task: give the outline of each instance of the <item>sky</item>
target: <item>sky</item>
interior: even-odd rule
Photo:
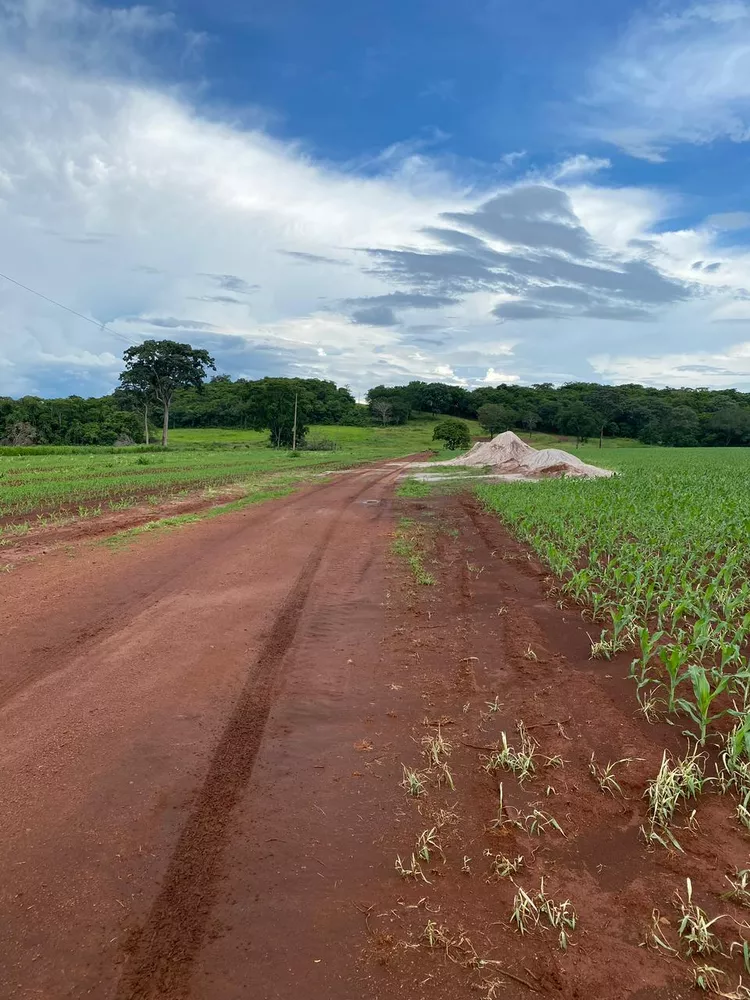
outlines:
[[[750,388],[750,1],[590,0],[316,0],[155,0],[150,6],[71,0],[0,0],[0,395],[99,395],[115,387],[124,349],[145,339],[173,339],[209,349],[222,373],[249,378],[277,375],[330,378],[362,397],[370,386],[421,379],[467,386],[575,381]]]

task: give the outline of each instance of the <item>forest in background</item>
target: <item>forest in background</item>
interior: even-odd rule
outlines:
[[[750,394],[733,389],[656,389],[633,384],[614,386],[577,382],[556,386],[546,383],[529,386],[506,384],[469,390],[443,383],[415,381],[403,386],[376,386],[368,391],[366,404],[358,404],[349,389],[326,380],[273,378],[253,380],[216,375],[199,388],[177,390],[171,407],[171,427],[269,429],[270,443],[287,447],[297,398],[298,441],[302,441],[309,425],[341,424],[355,426],[401,424],[418,415],[448,415],[461,418],[478,418],[488,432],[514,428],[588,440],[603,437],[627,437],[646,443],[670,446],[750,446]],[[126,392],[117,390],[110,395],[88,399],[76,396],[57,399],[0,397],[0,443],[8,445],[46,444],[99,445],[139,443],[144,440],[143,418]],[[158,424],[161,414],[156,406],[149,419]]]

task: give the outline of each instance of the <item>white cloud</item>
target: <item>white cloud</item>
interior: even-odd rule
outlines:
[[[585,154],[578,154],[568,158],[554,168],[551,175],[553,180],[566,180],[567,178],[600,172],[611,167],[611,161],[606,158],[591,157]]]
[[[519,151],[512,151],[501,156],[500,161],[507,166],[512,167],[527,156],[527,153],[524,149]]]
[[[94,354],[88,350],[60,355],[40,351],[37,356],[40,363],[47,364],[79,367],[88,370],[94,368],[100,368],[112,371],[118,371],[120,367],[120,360],[114,355],[106,351],[99,354]]]
[[[518,375],[496,370],[492,367],[487,370],[486,376],[480,381],[486,384],[494,386],[503,383],[515,383],[521,379]]]
[[[634,155],[656,161],[662,159],[668,146],[678,142],[704,143],[722,137],[741,142],[750,138],[750,4],[737,0],[720,0],[653,12],[636,14],[616,48],[602,58],[594,70],[584,105],[587,112],[586,131],[614,143]]]
[[[103,391],[113,386],[122,349],[142,337],[178,337],[209,348],[225,370],[250,377],[298,372],[347,382],[359,394],[376,383],[442,379],[462,386],[479,384],[591,377],[588,356],[636,360],[656,343],[666,360],[683,344],[686,355],[711,356],[712,321],[740,308],[739,288],[750,287],[750,257],[743,251],[715,250],[716,222],[684,232],[654,232],[673,208],[671,200],[648,188],[599,188],[591,175],[607,163],[582,154],[560,165],[557,182],[523,180],[494,191],[471,191],[416,148],[389,148],[377,176],[362,176],[352,167],[319,163],[298,144],[280,142],[261,130],[210,118],[185,93],[143,74],[134,39],[169,37],[177,52],[189,43],[176,23],[142,8],[121,14],[74,0],[14,3],[15,20],[0,38],[0,254],[12,276],[96,321],[84,321],[0,280],[0,393]],[[67,39],[84,37],[92,44],[80,63],[70,55]],[[682,300],[682,286],[667,279],[689,282],[708,298]],[[744,338],[739,324],[715,323],[727,337]],[[506,312],[500,325],[492,310],[505,302]]]
[[[649,385],[677,387],[687,385],[727,388],[741,384],[746,385],[750,379],[750,342],[742,342],[725,351],[704,351],[650,355],[641,357],[600,355],[590,358],[592,366],[599,376],[610,382],[623,383],[636,382]]]

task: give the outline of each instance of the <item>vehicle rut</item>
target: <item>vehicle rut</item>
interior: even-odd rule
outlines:
[[[309,555],[295,583],[280,608],[269,633],[249,672],[239,697],[216,748],[200,792],[181,833],[163,879],[163,883],[142,930],[138,934],[128,962],[118,984],[115,1000],[176,1000],[188,996],[191,966],[200,949],[215,897],[215,885],[221,874],[223,853],[233,812],[250,779],[279,681],[280,668],[296,636],[300,617],[316,574],[346,507],[375,485],[371,479],[344,502],[320,542]],[[380,485],[398,476],[391,472],[375,481]]]

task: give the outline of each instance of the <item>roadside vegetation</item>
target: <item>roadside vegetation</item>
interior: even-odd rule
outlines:
[[[303,479],[316,472],[341,470],[361,463],[421,454],[429,455],[436,445],[433,439],[435,420],[421,419],[403,426],[365,427],[322,425],[310,427],[304,446],[296,452],[268,447],[268,432],[204,428],[171,430],[170,446],[100,447],[45,446],[0,448],[0,519],[36,523],[38,516],[49,521],[58,516],[93,516],[147,502],[153,505],[200,490],[252,486],[270,478],[285,477]],[[466,422],[472,434],[481,432],[477,422]],[[441,457],[449,457],[456,452],[441,452]]]
[[[647,842],[682,851],[672,823],[679,808],[690,827],[691,808],[704,788],[736,795],[736,820],[750,830],[750,663],[747,656],[750,631],[750,563],[746,547],[750,510],[746,486],[750,455],[740,448],[717,451],[649,449],[611,452],[606,463],[622,474],[610,479],[587,481],[565,479],[547,480],[522,489],[511,483],[482,484],[476,491],[485,507],[499,516],[516,537],[528,545],[553,574],[552,594],[560,607],[577,604],[588,623],[592,659],[609,660],[620,654],[630,659],[629,671],[642,715],[651,723],[662,719],[680,728],[687,740],[686,752],[677,758],[665,751],[661,767],[647,789],[648,817],[640,831]],[[710,770],[708,749],[719,761]]]
[[[434,575],[425,568],[425,560],[433,547],[429,529],[425,525],[408,518],[402,518],[399,523],[394,534],[393,549],[395,554],[406,559],[416,582],[421,585],[432,586],[435,582]]]
[[[750,505],[745,487],[750,457],[745,449],[613,448],[604,456],[593,446],[581,446],[580,457],[616,470],[613,479],[462,483],[464,497],[447,496],[443,485],[405,478],[396,492],[412,523],[432,525],[436,515],[462,529],[455,548],[447,547],[432,568],[437,587],[409,592],[412,615],[399,621],[394,638],[428,710],[414,713],[410,740],[393,770],[411,820],[389,858],[395,887],[416,916],[394,946],[440,952],[451,961],[426,968],[446,980],[461,968],[465,987],[493,998],[507,994],[509,980],[541,994],[550,968],[579,995],[626,995],[603,986],[611,966],[623,963],[635,987],[701,991],[726,998],[750,998],[750,873],[746,861],[750,811],[750,559],[746,550]],[[473,493],[520,544],[474,510]],[[598,934],[599,948],[586,953],[585,940]]]
[[[219,428],[232,431],[262,431],[275,448],[295,448],[303,442],[310,427],[320,423],[349,427],[401,427],[420,415],[449,420],[477,421],[488,436],[513,428],[521,433],[564,436],[580,444],[596,438],[601,448],[608,439],[625,438],[656,446],[738,446],[750,444],[750,394],[729,390],[657,389],[635,385],[609,386],[580,382],[556,387],[548,383],[529,386],[502,384],[469,390],[463,386],[415,381],[399,386],[378,385],[368,389],[364,402],[357,401],[349,388],[324,379],[267,377],[251,380],[215,373],[215,360],[202,348],[169,340],[147,340],[125,351],[118,389],[103,397],[86,399],[76,396],[53,399],[0,397],[0,445],[81,445],[148,444],[159,435],[164,446],[175,428]]]

